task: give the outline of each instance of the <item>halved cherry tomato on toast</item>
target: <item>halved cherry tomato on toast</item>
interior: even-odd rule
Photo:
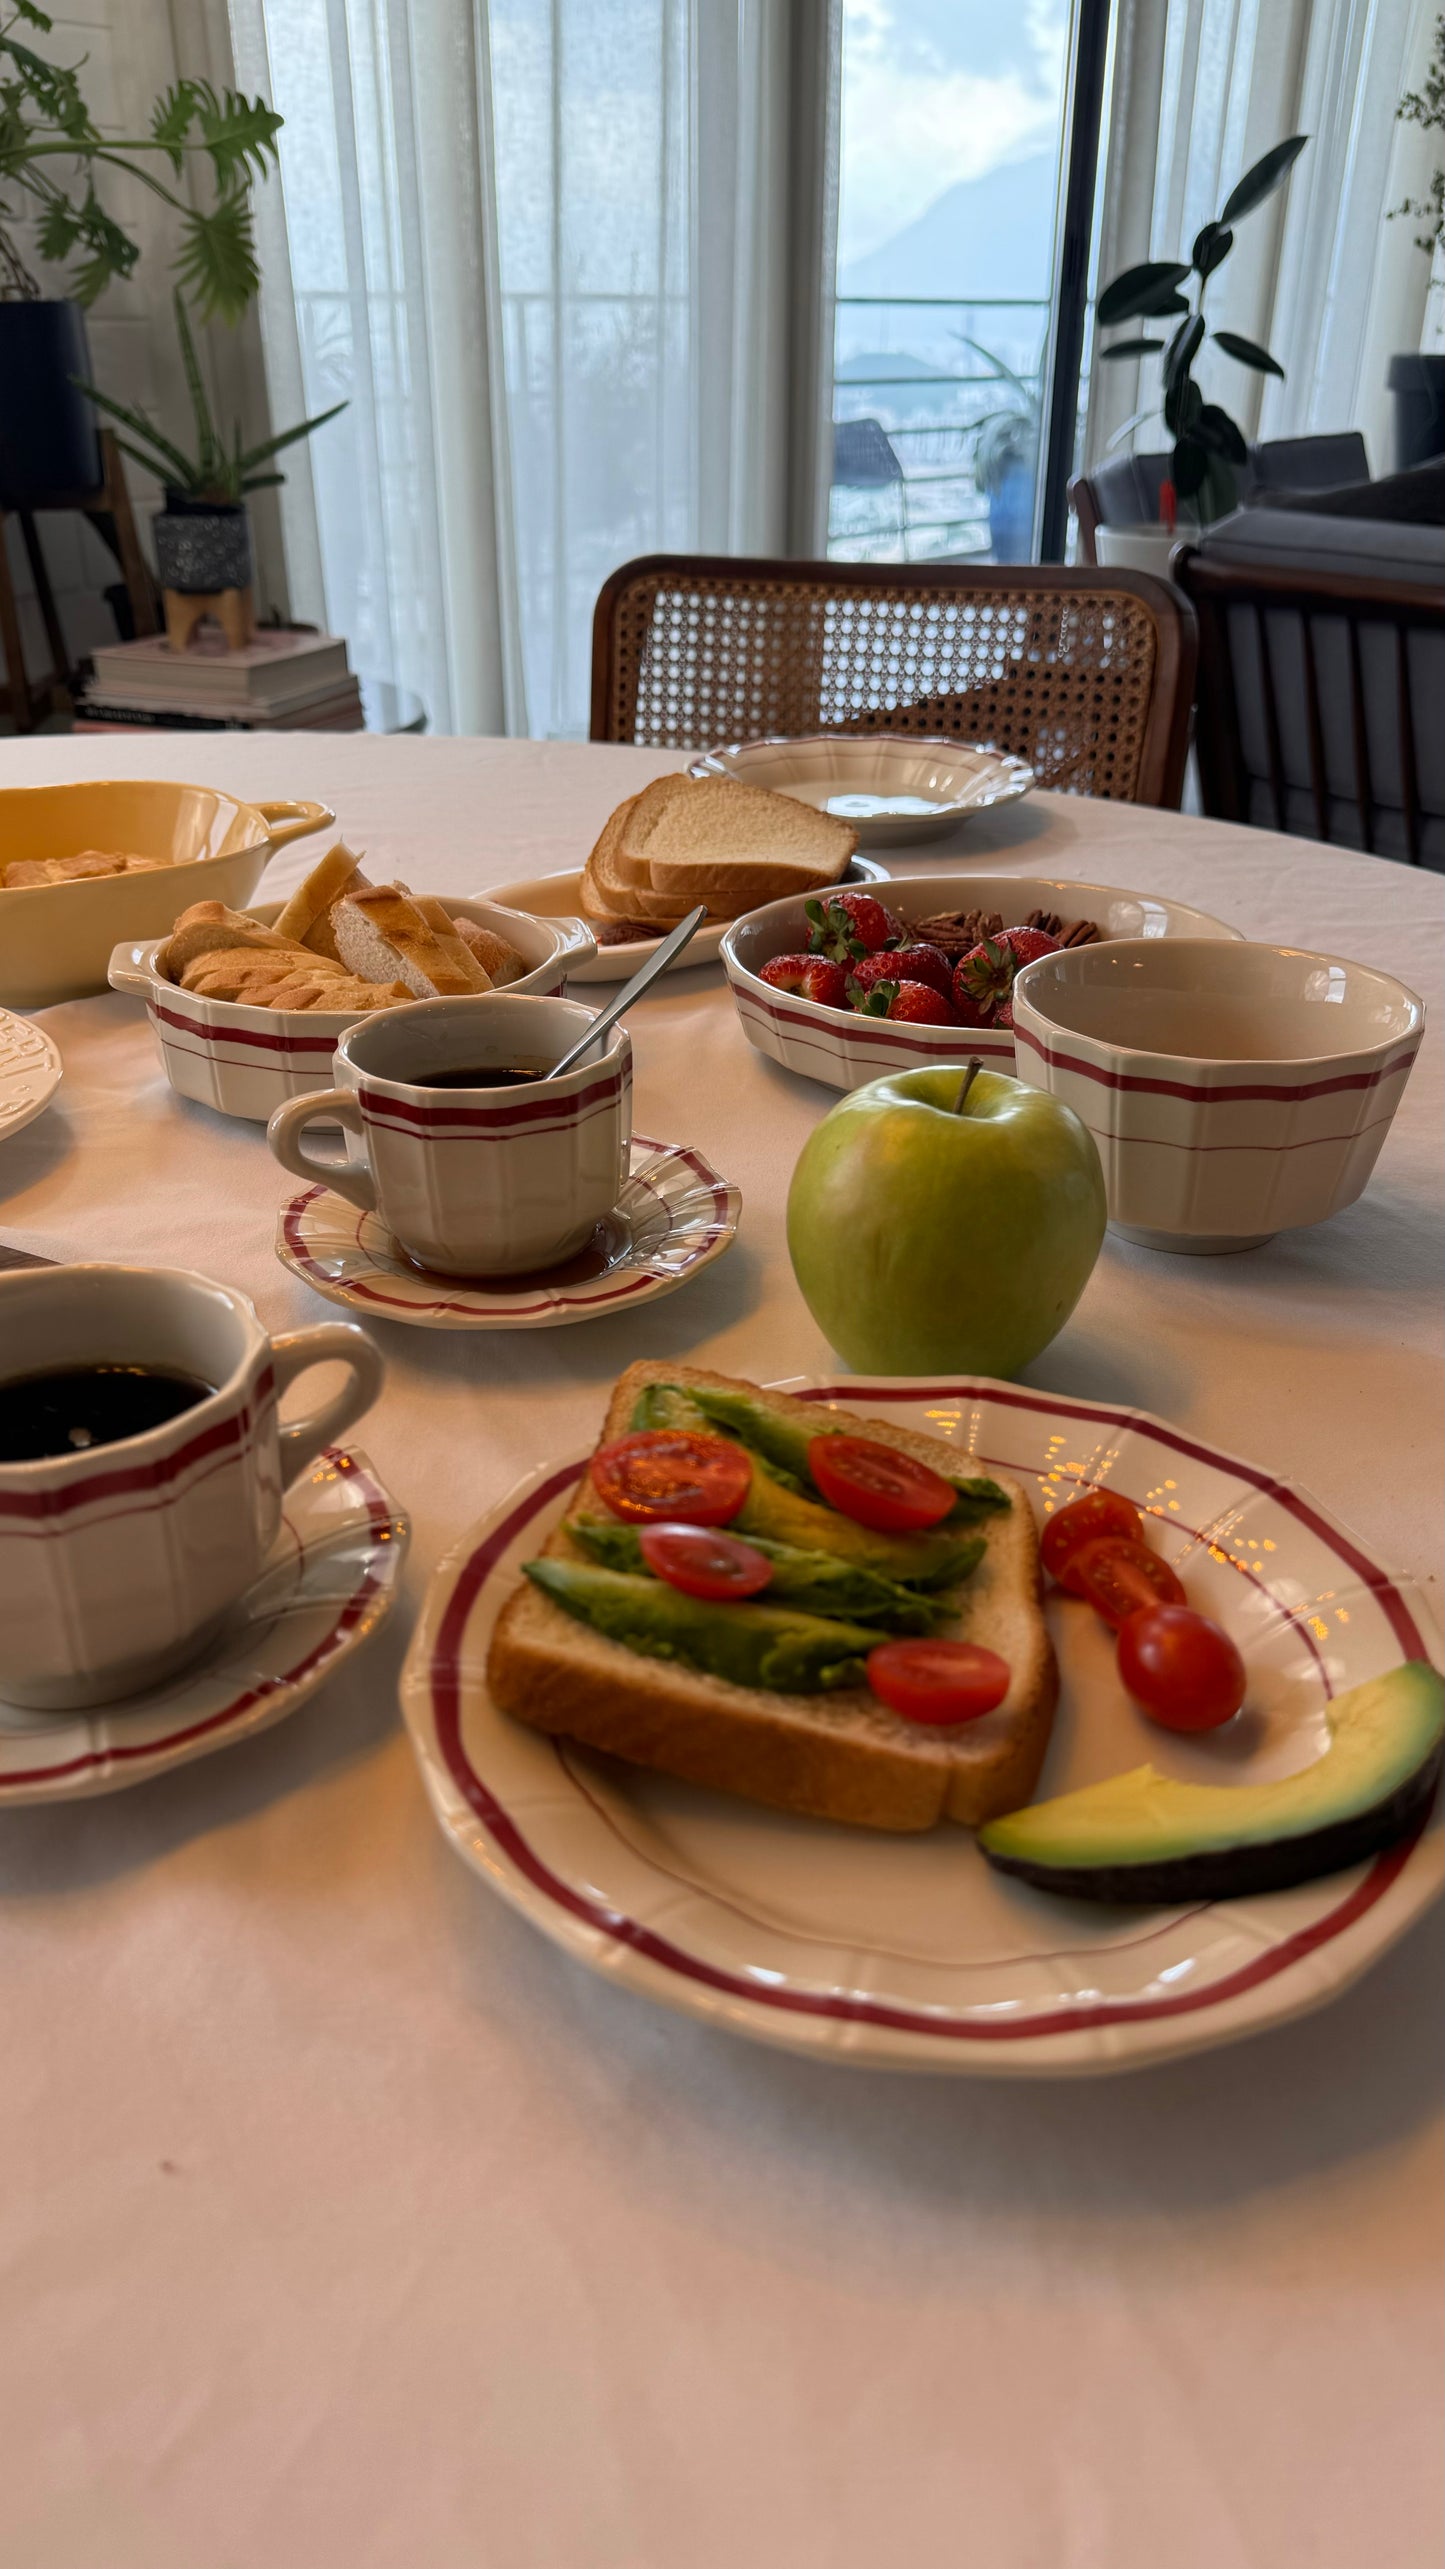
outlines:
[[[1185,1590],[1170,1565],[1140,1542],[1105,1536],[1084,1547],[1071,1562],[1080,1591],[1116,1631],[1135,1610],[1155,1605],[1185,1606]]]
[[[1143,1543],[1142,1515],[1126,1498],[1105,1488],[1091,1488],[1047,1520],[1041,1538],[1041,1556],[1045,1570],[1070,1593],[1083,1594],[1075,1566],[1078,1554],[1086,1544],[1108,1537]]]
[[[1147,1715],[1162,1726],[1176,1732],[1196,1732],[1219,1727],[1241,1709],[1246,1690],[1246,1669],[1238,1649],[1221,1627],[1186,1606],[1172,1604],[1138,1609],[1126,1618],[1119,1630],[1116,1661],[1127,1692]]]
[[[1004,1700],[1012,1677],[1007,1661],[984,1647],[958,1642],[910,1639],[890,1641],[872,1649],[865,1668],[870,1689],[892,1711],[905,1720],[930,1725],[957,1725],[984,1715]]]
[[[681,1521],[647,1526],[639,1534],[639,1548],[649,1569],[659,1578],[688,1595],[710,1601],[742,1599],[756,1595],[771,1583],[774,1567],[764,1554],[745,1541],[708,1525]]]
[[[745,1449],[727,1439],[688,1431],[663,1430],[633,1432],[599,1449],[591,1460],[591,1479],[598,1494],[615,1514],[631,1521],[676,1520],[699,1525],[723,1525],[737,1515],[747,1499],[753,1470]]]
[[[904,1453],[872,1439],[844,1434],[823,1434],[810,1439],[807,1465],[823,1498],[841,1513],[874,1530],[893,1533],[925,1530],[938,1524],[953,1510],[957,1495],[950,1482]]]

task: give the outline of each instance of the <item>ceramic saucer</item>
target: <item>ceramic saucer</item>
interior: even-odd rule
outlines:
[[[0,1010],[0,1139],[22,1128],[45,1109],[62,1077],[61,1055],[51,1038],[40,1027],[5,1010]]]
[[[0,1810],[16,1803],[61,1801],[115,1791],[253,1735],[297,1709],[381,1623],[393,1604],[410,1531],[364,1455],[352,1447],[328,1448],[286,1494],[282,1526],[265,1571],[234,1608],[219,1639],[197,1663],[161,1688],[112,1704],[70,1714],[37,1712],[0,1702]]]
[[[694,1150],[633,1136],[630,1176],[618,1206],[584,1250],[561,1266],[537,1274],[499,1279],[455,1279],[418,1269],[376,1215],[361,1212],[322,1185],[306,1188],[282,1207],[275,1244],[279,1259],[321,1294],[353,1311],[424,1328],[505,1330],[565,1326],[669,1293],[723,1253],[733,1242],[741,1210],[741,1195]]]

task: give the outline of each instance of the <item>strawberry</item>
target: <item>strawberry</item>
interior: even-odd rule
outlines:
[[[770,986],[793,995],[800,995],[819,1004],[841,1009],[848,1007],[847,976],[842,966],[812,954],[792,954],[776,957],[762,967],[760,977]]]
[[[899,920],[871,895],[854,890],[829,895],[826,900],[809,899],[804,906],[810,925],[810,951],[842,964],[859,961],[863,956],[900,943],[905,933]]]
[[[967,1014],[965,1022],[1011,1027],[1013,1023],[1011,1000],[1014,981],[1019,969],[1041,956],[1058,950],[1058,939],[1039,929],[1024,927],[1005,930],[980,942],[956,965],[953,998],[961,1013],[975,1009],[984,1012],[978,1016]]]
[[[957,1023],[953,1008],[947,998],[926,984],[877,976],[865,989],[856,975],[849,979],[848,996],[857,1013],[885,1017],[893,1022],[952,1025]]]
[[[897,978],[919,983],[936,990],[944,999],[952,999],[953,965],[941,949],[927,942],[907,942],[890,958],[896,965]]]
[[[849,1003],[856,1007],[881,980],[896,984],[903,976],[900,956],[887,949],[871,954],[866,954],[853,964],[847,975],[847,992]]]

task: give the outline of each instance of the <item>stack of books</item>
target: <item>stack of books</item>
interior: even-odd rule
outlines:
[[[348,667],[346,642],[308,629],[264,628],[239,650],[228,649],[219,633],[206,630],[181,652],[158,635],[96,650],[92,676],[76,704],[75,731],[94,732],[154,728],[171,730],[282,729],[361,730],[365,724],[359,685]]]

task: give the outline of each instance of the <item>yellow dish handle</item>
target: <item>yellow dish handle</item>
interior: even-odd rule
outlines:
[[[281,847],[302,836],[330,825],[335,819],[334,812],[322,802],[306,798],[295,800],[277,800],[258,803],[255,807],[266,824],[273,849]]]

